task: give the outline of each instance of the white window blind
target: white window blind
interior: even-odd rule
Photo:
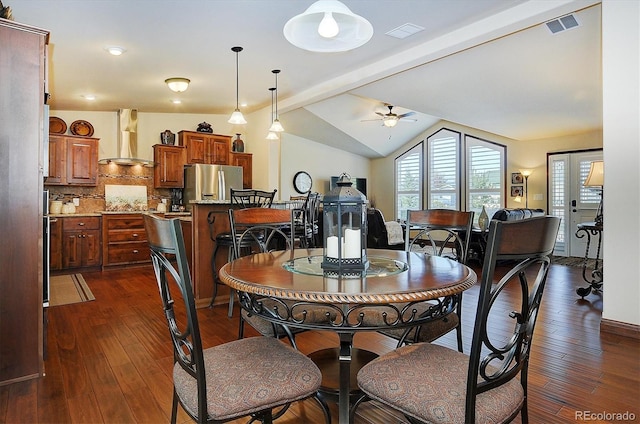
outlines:
[[[395,160],[396,176],[396,218],[401,219],[406,219],[407,214],[406,210],[417,210],[422,208],[423,154],[423,145],[420,143],[400,156]]]
[[[467,157],[467,211],[475,211],[474,220],[476,222],[484,205],[489,217],[503,205],[505,173],[504,167],[505,147],[472,137],[465,137]]]
[[[567,185],[566,179],[567,175],[567,159],[563,157],[555,159],[550,159],[550,166],[549,191],[551,209],[548,214],[565,219],[565,211],[567,207],[567,194],[565,188]],[[567,252],[566,241],[565,225],[561,225],[557,236],[555,250],[557,252]]]
[[[434,209],[438,208],[455,210],[460,209],[459,194],[460,190],[459,171],[459,153],[460,135],[451,131],[446,130],[442,130],[428,138],[428,208]]]

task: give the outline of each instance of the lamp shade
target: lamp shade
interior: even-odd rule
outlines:
[[[604,184],[604,172],[603,161],[592,161],[591,164],[589,173],[584,183],[584,187],[602,187]]]
[[[190,82],[190,80],[186,78],[174,77],[175,78],[170,78],[165,80],[165,82],[169,88],[170,89],[175,92],[181,92],[185,91],[188,87]]]
[[[345,5],[341,2],[336,0],[319,0],[314,3],[304,12],[290,19],[285,25],[283,31],[285,37],[291,44],[302,49],[315,52],[339,52],[351,50],[361,46],[368,42],[373,34],[373,28],[370,22],[360,16],[355,14]]]
[[[270,132],[283,132],[284,130],[284,129],[279,120],[277,119],[275,120],[274,120],[270,128],[269,129]]]

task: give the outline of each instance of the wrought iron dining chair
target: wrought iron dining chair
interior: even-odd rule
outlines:
[[[412,251],[418,250],[427,254],[442,256],[448,256],[462,263],[466,263],[473,220],[474,212],[467,212],[443,209],[431,209],[427,210],[408,210],[405,232],[405,251]],[[417,315],[428,314],[431,309],[435,308],[450,311],[440,319],[421,326],[415,327],[408,331],[401,329],[386,329],[379,332],[399,341],[399,344],[422,342],[431,342],[455,329],[458,349],[462,353],[463,347],[461,322],[462,304],[462,292],[452,298],[442,299],[432,302],[424,302],[407,309],[404,304],[398,305],[398,310],[403,310],[407,313],[411,313],[415,310]]]
[[[294,211],[285,209],[248,208],[250,209],[229,209],[229,218],[231,226],[232,239],[235,243],[235,254],[237,259],[247,253],[264,253],[275,250],[294,250],[294,237],[291,230],[294,226]],[[248,322],[255,329],[263,335],[278,338],[287,337],[292,345],[296,348],[295,335],[306,330],[298,328],[291,328],[271,323],[259,317],[252,315],[242,308],[240,321],[239,338],[244,338],[244,322]],[[321,319],[328,320],[327,312],[331,317],[332,311],[321,306],[307,306],[299,313],[305,315],[304,320],[308,322]],[[291,307],[295,302],[284,301],[282,305],[266,298],[261,300],[262,307],[270,309],[277,308],[281,309]],[[251,249],[242,249],[245,244],[251,244]]]
[[[232,206],[238,208],[271,208],[277,189],[269,191],[250,189],[236,189],[230,188],[230,196]],[[212,272],[214,277],[214,289],[212,298],[208,307],[213,307],[218,291],[218,285],[223,284],[218,277],[216,266],[216,259],[218,252],[221,247],[225,247],[228,249],[227,260],[228,262],[234,259],[234,246],[230,231],[217,234],[213,240],[215,243],[215,247],[211,259]],[[228,316],[232,318],[233,312],[233,306],[235,294],[234,290],[230,289],[228,312]],[[213,228],[215,221],[215,216],[210,213],[208,217],[208,221],[211,237],[214,233]],[[246,242],[242,248],[250,248],[252,243]]]
[[[274,408],[286,407],[292,402],[315,396],[321,382],[321,372],[309,358],[287,345],[272,337],[254,337],[230,342],[204,349],[202,343],[181,225],[179,219],[165,219],[146,213],[144,220],[151,256],[165,316],[170,332],[174,352],[172,422],[176,423],[178,403],[194,421],[220,423],[247,416],[265,423],[272,423]]]
[[[289,200],[301,202],[293,208],[295,228],[294,241],[298,239],[302,248],[311,248],[316,247],[318,232],[318,218],[319,194],[314,192],[310,192],[305,196],[291,196]]]
[[[473,335],[469,355],[432,343],[417,343],[401,347],[370,362],[359,371],[357,380],[366,397],[360,399],[350,411],[353,415],[359,403],[366,399],[375,399],[401,412],[412,422],[481,423],[494,423],[511,422],[520,412],[522,423],[528,423],[527,400],[528,367],[533,335],[560,221],[559,217],[543,216],[520,221],[504,222],[492,220],[489,227],[487,247],[482,273]],[[509,311],[499,299],[516,296],[516,311]],[[497,261],[506,261],[512,265],[505,269],[496,269]],[[512,328],[512,334],[491,332],[498,325],[500,330]]]

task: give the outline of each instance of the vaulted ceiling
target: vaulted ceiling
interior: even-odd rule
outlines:
[[[153,0],[5,0],[17,21],[50,30],[50,102],[52,109],[113,111],[123,108],[136,108],[142,112],[231,114],[236,104],[234,45],[245,47],[239,56],[240,99],[244,113],[271,107],[272,69],[282,69],[277,81],[280,118],[289,133],[369,157],[383,157],[441,119],[449,121],[523,141],[580,133],[601,128],[602,114],[600,12],[598,1],[578,0],[525,1],[521,0],[343,0],[352,11],[368,19],[374,27],[374,37],[361,48],[341,53],[312,53],[288,44],[281,31],[288,19],[302,12],[314,1],[268,0]],[[402,122],[390,129],[375,121],[376,111],[387,113],[386,103],[394,105],[396,114],[415,110],[416,122]],[[550,32],[545,22],[572,13],[579,26],[554,34]],[[173,94],[163,82],[166,78],[178,76],[192,79],[187,92]],[[407,23],[422,26],[424,30],[400,40],[385,33]],[[106,46],[123,46],[127,51],[119,57],[108,55]],[[183,102],[177,106],[169,101],[177,97]],[[89,101],[82,96],[94,94],[97,100]]]

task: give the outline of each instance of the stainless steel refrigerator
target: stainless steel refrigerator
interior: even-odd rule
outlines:
[[[190,202],[194,200],[199,201],[213,200],[217,201],[226,200],[230,200],[230,189],[243,189],[243,169],[239,166],[195,164],[185,167],[185,178],[184,201],[187,210],[191,210],[191,206]]]

